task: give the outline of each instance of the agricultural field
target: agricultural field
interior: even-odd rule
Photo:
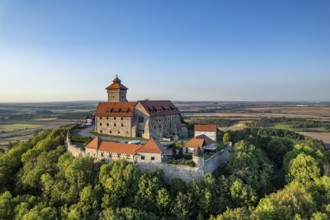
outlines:
[[[83,122],[85,118],[91,115],[96,109],[97,102],[56,102],[52,103],[1,103],[0,106],[0,149],[6,149],[9,144],[19,141],[23,141],[28,139],[38,132],[45,129],[50,129],[60,127],[66,125],[75,124]]]
[[[249,127],[263,127],[279,129],[284,129],[302,133],[307,136],[319,139],[330,145],[330,103],[310,103],[266,102],[182,102],[174,103],[179,107],[186,122],[191,123],[209,124],[210,123],[217,124],[219,129],[223,131],[231,130],[233,131],[243,129]]]
[[[328,140],[330,132],[330,103],[310,103],[266,102],[173,102],[180,110],[185,121],[191,124],[195,123],[200,124],[217,124],[219,129],[223,131],[231,130],[235,131],[249,127],[259,127],[278,128],[285,129],[297,132],[308,132],[308,134],[320,139],[329,144]],[[96,111],[97,101],[91,102],[65,102],[43,103],[21,103],[17,104],[9,103],[0,103],[0,148],[3,148],[11,142],[19,141],[28,139],[32,135],[40,130],[59,127],[64,125],[81,123],[89,115]]]

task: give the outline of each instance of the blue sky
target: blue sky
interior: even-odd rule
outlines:
[[[117,73],[128,89],[128,100],[148,99],[236,101],[330,101],[330,0],[258,0],[216,0],[196,1],[192,0],[86,1],[76,0],[50,1],[0,0],[0,102],[68,101],[73,100],[106,100],[105,87],[109,85]]]

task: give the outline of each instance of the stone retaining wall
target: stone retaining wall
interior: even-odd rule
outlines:
[[[230,159],[230,155],[229,151],[231,148],[230,146],[218,152],[211,156],[208,160],[204,161],[204,173],[211,173],[215,170],[220,166],[222,166],[226,164],[229,160]]]
[[[164,163],[160,164],[135,164],[143,171],[149,171],[157,169],[163,170],[165,178],[168,179],[178,178],[186,182],[190,182],[193,179],[197,180],[201,180],[202,179],[204,175],[204,171],[201,169],[197,167],[192,167],[180,165],[167,164]]]
[[[201,180],[206,173],[211,173],[217,168],[227,163],[230,157],[230,153],[231,145],[222,151],[215,153],[214,155],[204,162],[204,168],[184,166],[185,165],[177,165],[162,163],[135,163],[143,171],[149,171],[153,170],[158,169],[162,170],[166,179],[178,178],[186,182],[190,182],[193,179],[197,180]],[[84,150],[74,145],[71,141],[68,134],[65,143],[68,152],[69,152],[75,157],[87,156]]]

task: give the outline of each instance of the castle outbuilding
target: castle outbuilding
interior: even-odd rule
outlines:
[[[106,88],[108,96],[108,102],[99,102],[95,115],[95,129],[97,133],[127,137],[140,137],[148,139],[152,138],[177,137],[181,134],[181,117],[179,109],[169,100],[148,100],[148,99],[135,102],[128,102],[126,97],[128,88],[122,84],[117,75],[112,84]]]

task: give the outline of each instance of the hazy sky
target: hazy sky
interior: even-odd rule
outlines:
[[[121,0],[111,1],[55,0],[0,0],[0,102],[58,101],[71,100],[106,100],[106,89],[117,73],[124,85],[128,87],[128,100],[145,99],[244,101],[330,101],[330,0],[241,0],[199,0],[135,0],[129,1]]]

